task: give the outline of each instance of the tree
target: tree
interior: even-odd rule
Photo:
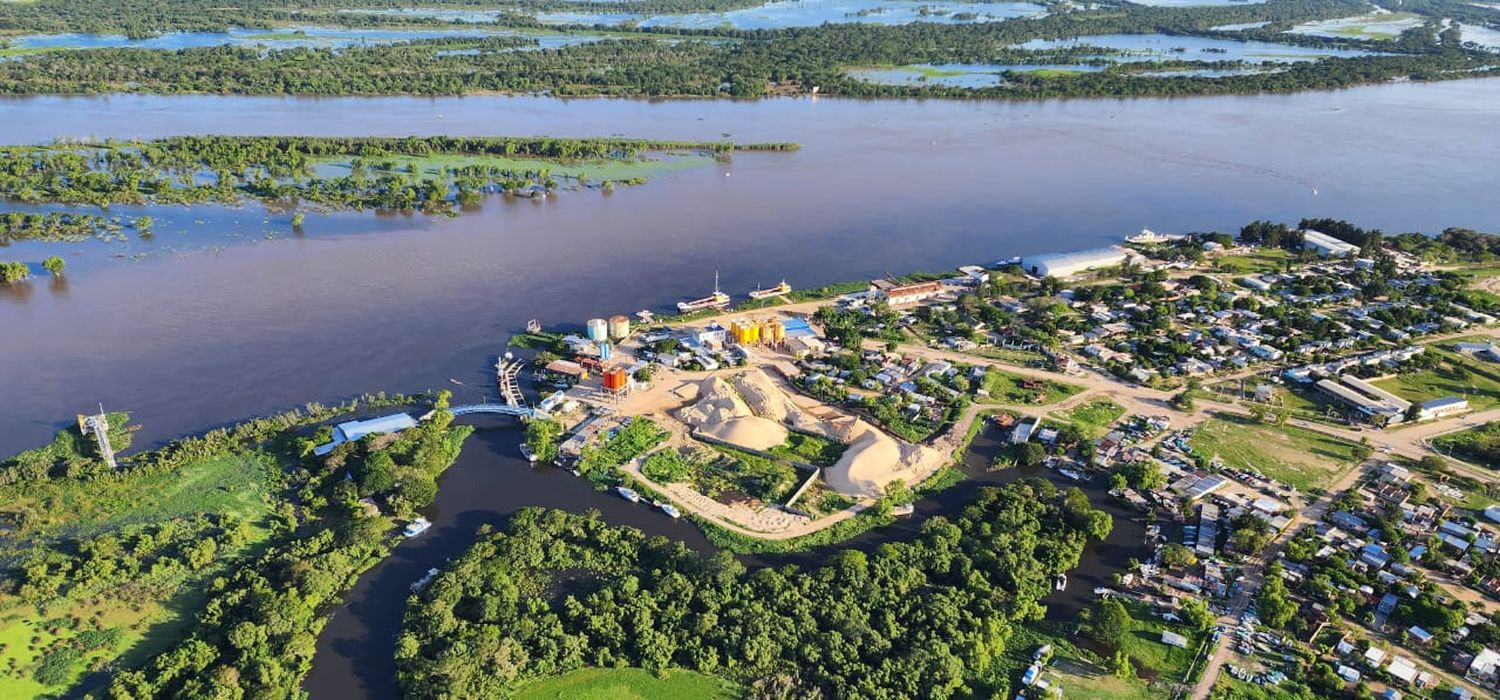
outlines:
[[[25,280],[31,275],[28,267],[25,263],[17,262],[0,262],[0,282],[11,284]]]
[[[1231,541],[1236,551],[1248,556],[1259,554],[1269,542],[1271,537],[1270,525],[1263,519],[1251,513],[1243,513],[1232,521],[1234,530],[1231,536]]]
[[[1215,617],[1203,600],[1196,598],[1184,598],[1179,611],[1183,620],[1191,629],[1200,634],[1207,632],[1214,624]]]
[[[1371,457],[1374,451],[1368,437],[1362,437],[1359,443],[1353,446],[1351,450],[1356,462],[1363,462]]]
[[[1046,458],[1046,450],[1039,443],[1028,441],[1020,446],[1018,458],[1019,465],[1030,467],[1040,465]]]
[[[1291,600],[1282,577],[1283,569],[1279,562],[1274,562],[1266,570],[1265,575],[1266,581],[1257,594],[1256,599],[1261,619],[1271,627],[1282,628],[1291,620],[1298,608],[1295,601]]]
[[[562,433],[562,424],[549,419],[533,418],[526,422],[525,436],[526,444],[532,451],[538,461],[545,462],[551,462],[556,460],[558,452],[558,439]]]
[[[1190,567],[1196,565],[1198,561],[1196,554],[1186,546],[1176,543],[1167,543],[1162,550],[1162,558],[1163,564],[1170,568],[1175,569]]]
[[[300,229],[303,225],[305,218],[305,214],[302,212],[297,212],[291,217],[291,227]]]
[[[1190,390],[1185,390],[1175,396],[1170,400],[1170,404],[1175,408],[1181,411],[1190,412],[1195,410],[1196,404]]]
[[[65,260],[58,255],[53,255],[46,258],[43,263],[43,267],[54,277],[61,276],[66,266]]]
[[[1120,649],[1130,629],[1130,616],[1123,604],[1113,598],[1102,598],[1093,608],[1090,625],[1091,635],[1098,641],[1114,649]]]

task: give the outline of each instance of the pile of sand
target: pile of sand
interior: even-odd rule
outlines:
[[[789,431],[776,421],[755,415],[744,399],[724,380],[716,376],[704,380],[699,389],[697,401],[678,411],[678,418],[704,436],[739,446],[762,451],[769,450],[787,441]]]
[[[826,421],[810,414],[799,405],[761,369],[755,369],[735,376],[732,381],[734,387],[756,415],[773,420],[801,431],[824,435],[841,442],[849,442],[848,427],[839,425],[846,420]],[[853,421],[852,417],[841,417]]]
[[[824,477],[831,488],[847,495],[877,497],[883,496],[887,485],[899,478],[912,486],[943,464],[942,452],[923,446],[904,443],[884,433],[865,421],[854,419],[848,426],[849,446],[837,463],[824,471]]]

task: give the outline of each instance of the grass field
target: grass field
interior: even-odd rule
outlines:
[[[769,452],[783,458],[807,463],[819,466],[833,466],[847,449],[846,445],[824,437],[792,432],[786,442],[773,448]]]
[[[1149,700],[1167,696],[1169,684],[1186,674],[1197,647],[1197,640],[1193,640],[1186,651],[1160,643],[1160,631],[1169,628],[1192,638],[1181,626],[1153,617],[1145,607],[1126,605],[1132,616],[1132,631],[1124,649],[1135,663],[1141,678],[1126,680],[1116,677],[1094,649],[1081,647],[1078,639],[1055,623],[1039,622],[1017,628],[1003,656],[996,660],[1002,671],[1016,682],[1031,662],[1033,652],[1044,644],[1053,645],[1053,655],[1045,676],[1062,690],[1063,696],[1072,700]]]
[[[1432,440],[1433,444],[1440,452],[1472,463],[1500,468],[1500,420],[1438,437]]]
[[[1304,492],[1325,487],[1354,465],[1354,444],[1294,426],[1274,426],[1258,423],[1248,418],[1220,414],[1197,427],[1190,444],[1197,453],[1210,457],[1218,456],[1229,466],[1250,468]]]
[[[231,513],[254,520],[265,512],[267,488],[264,470],[271,467],[261,457],[242,456],[212,458],[192,463],[179,470],[124,480],[97,479],[84,482],[54,481],[30,488],[27,496],[11,495],[0,491],[0,512],[27,511],[30,534],[43,536],[64,535],[81,538],[134,523],[158,522],[196,513]],[[0,553],[6,548],[0,538]]]
[[[1256,248],[1250,252],[1216,258],[1213,262],[1218,269],[1228,273],[1241,274],[1272,272],[1284,270],[1286,261],[1292,259],[1290,253],[1282,249]]]
[[[1028,388],[1023,384],[1026,380],[1019,375],[992,367],[986,373],[982,383],[982,388],[989,392],[989,397],[978,399],[982,403],[1041,405],[1055,403],[1080,392],[1081,388],[1077,386],[1048,380],[1034,382],[1035,388]]]
[[[710,676],[686,670],[673,669],[659,678],[640,668],[620,668],[614,669],[589,668],[578,670],[558,677],[541,680],[521,688],[513,697],[517,700],[703,700],[738,698],[743,691],[735,684]]]
[[[1091,439],[1097,439],[1106,434],[1108,427],[1124,415],[1126,409],[1107,398],[1098,398],[1064,411],[1054,412],[1048,416],[1054,420],[1074,424],[1086,436]]]
[[[1467,397],[1472,410],[1479,411],[1500,405],[1500,364],[1472,360],[1430,345],[1426,351],[1442,357],[1442,364],[1435,369],[1403,374],[1374,382],[1379,387],[1411,401],[1419,403],[1442,397]]]
[[[198,572],[175,569],[89,590],[66,588],[47,599],[25,602],[12,595],[0,596],[0,697],[37,697],[71,689],[85,674],[117,659],[126,666],[141,662],[176,637],[176,632],[204,602],[201,581],[215,574],[217,563]],[[219,548],[214,561],[222,562],[241,555],[265,539],[264,521],[272,506],[268,472],[276,466],[266,457],[253,455],[202,459],[176,470],[119,479],[57,480],[32,485],[24,492],[0,491],[0,510],[25,514],[25,529],[0,536],[0,556],[20,557],[37,542],[64,547],[73,540],[85,540],[132,525],[158,524],[199,514],[235,515],[251,525],[247,539],[236,548]]]

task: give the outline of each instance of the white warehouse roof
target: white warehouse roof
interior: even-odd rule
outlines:
[[[391,415],[359,421],[351,421],[339,424],[335,427],[332,442],[314,448],[314,454],[320,456],[327,454],[341,443],[357,441],[367,435],[381,433],[394,433],[416,426],[417,422],[407,413],[397,413]]]
[[[1125,252],[1117,247],[1104,248],[1073,252],[1037,255],[1023,257],[1021,264],[1025,271],[1038,276],[1065,277],[1090,269],[1109,267],[1123,263],[1127,257]]]

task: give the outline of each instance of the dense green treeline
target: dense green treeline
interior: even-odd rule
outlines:
[[[113,48],[47,52],[0,64],[0,91],[16,94],[132,91],[326,95],[403,94],[543,93],[559,95],[754,96],[819,87],[822,93],[853,96],[953,96],[1006,98],[1239,93],[1337,87],[1400,78],[1436,79],[1492,74],[1483,70],[1500,63],[1500,56],[1462,50],[1456,28],[1440,34],[1436,20],[1390,43],[1284,34],[1284,30],[1300,22],[1356,15],[1369,8],[1356,0],[1272,0],[1264,4],[1190,8],[1114,5],[1001,22],[960,24],[915,23],[906,25],[830,24],[817,27],[754,31],[725,29],[691,30],[622,28],[603,40],[551,49],[513,50],[533,40],[511,37],[448,38],[336,49],[219,46],[170,51]],[[1081,76],[1010,75],[1001,86],[977,90],[936,86],[888,86],[862,82],[845,75],[850,67],[923,63],[1098,63],[1101,52],[1076,48],[1029,52],[1015,47],[1033,39],[1058,39],[1117,33],[1218,36],[1212,26],[1267,21],[1267,27],[1239,32],[1238,36],[1302,45],[1375,49],[1391,55],[1330,59],[1293,65],[1274,73],[1215,78],[1163,78],[1134,75],[1143,63]]]
[[[318,438],[301,437],[301,431],[274,434],[277,457],[289,467],[279,475],[282,501],[274,534],[256,556],[207,583],[208,602],[196,616],[187,637],[175,642],[140,668],[113,674],[107,693],[114,698],[202,697],[292,697],[310,666],[317,635],[326,621],[325,606],[353,584],[359,575],[389,553],[396,540],[391,519],[381,512],[407,515],[428,504],[436,493],[435,478],[457,458],[461,443],[473,428],[452,426],[443,396],[434,415],[423,424],[393,436],[374,436],[340,446],[325,460],[305,455],[305,447]],[[345,478],[353,471],[361,473],[358,479]]]
[[[1043,480],[1028,480],[1002,488],[984,488],[956,520],[930,519],[915,542],[885,545],[868,554],[850,549],[834,556],[830,565],[807,571],[788,568],[748,571],[726,552],[706,558],[663,538],[648,538],[635,529],[608,526],[596,516],[530,509],[516,515],[506,533],[488,535],[429,586],[411,607],[396,650],[402,686],[409,697],[498,697],[527,680],[589,666],[631,665],[657,670],[676,666],[789,691],[820,690],[833,697],[923,698],[1007,696],[1013,682],[997,665],[1015,626],[1040,617],[1053,575],[1076,566],[1086,540],[1108,530],[1109,516],[1093,510],[1077,489],[1060,492]]]
[[[117,697],[161,697],[174,687],[170,669],[198,660],[218,663],[213,674],[194,680],[230,697],[293,694],[307,663],[322,616],[321,606],[388,550],[394,538],[392,521],[381,513],[405,514],[429,501],[435,477],[452,462],[469,428],[451,426],[446,411],[406,433],[344,444],[327,460],[307,456],[309,444],[326,438],[322,423],[359,409],[410,404],[421,399],[380,395],[333,407],[316,405],[179,440],[146,452],[121,455],[115,470],[103,463],[90,440],[71,428],[60,432],[52,443],[0,461],[0,610],[8,642],[0,647],[0,693],[10,697],[67,691],[73,696],[114,679]],[[344,471],[377,462],[386,464],[392,480],[384,486],[346,480]],[[125,414],[109,414],[112,442],[122,452],[131,444]],[[238,664],[232,672],[223,667],[230,655]]]

